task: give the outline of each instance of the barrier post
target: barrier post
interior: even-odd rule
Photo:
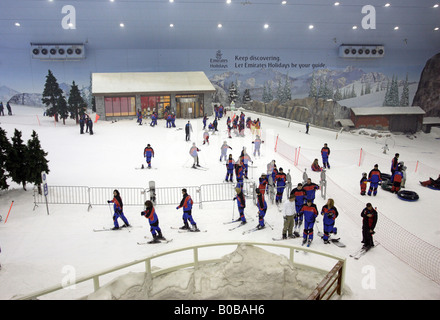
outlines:
[[[362,156],[363,150],[361,147],[360,152],[359,163],[358,165],[360,168]]]
[[[277,152],[277,146],[279,135],[277,135],[275,145],[274,151]]]

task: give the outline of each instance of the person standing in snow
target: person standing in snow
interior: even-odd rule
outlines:
[[[185,132],[186,136],[185,140],[188,141],[190,141],[190,134],[193,130],[192,131],[192,126],[189,120],[185,126]]]
[[[362,177],[360,181],[360,188],[361,192],[360,193],[361,195],[365,195],[366,193],[367,186],[368,182],[367,174],[365,171],[363,174],[362,172]]]
[[[119,191],[115,189],[113,193],[114,197],[112,200],[108,200],[107,202],[109,203],[113,203],[114,207],[114,213],[113,217],[114,225],[113,231],[119,229],[118,218],[122,219],[124,223],[124,227],[129,227],[130,225],[128,221],[123,212],[123,204]]]
[[[145,201],[145,205],[146,209],[145,210],[141,212],[141,216],[143,216],[147,219],[148,219],[150,227],[150,231],[154,239],[150,242],[152,243],[157,243],[161,241],[159,240],[166,240],[163,236],[161,230],[159,226],[159,220],[152,202],[150,200],[146,200],[148,201]]]
[[[283,212],[284,224],[282,234],[282,238],[285,239],[289,238],[293,238],[295,237],[293,233],[294,221],[295,216],[297,215],[295,203],[295,197],[294,195],[290,195],[288,199],[284,202],[283,207]]]
[[[257,135],[255,140],[252,142],[254,145],[254,154],[253,152],[254,158],[258,152],[258,156],[260,156],[260,147],[262,143],[264,143],[264,141],[262,141],[260,137]]]
[[[391,175],[393,175],[396,170],[397,170],[399,165],[399,159],[398,161],[399,156],[399,152],[398,154],[397,152],[392,160],[391,165]]]
[[[377,223],[378,216],[377,212],[373,207],[371,203],[367,203],[366,207],[365,207],[361,213],[362,221],[362,231],[363,241],[362,239],[363,247],[364,249],[368,250],[372,247],[374,247],[373,234],[375,233],[374,230]]]
[[[232,199],[237,201],[237,203],[238,211],[240,216],[237,220],[241,220],[241,224],[247,224],[246,219],[244,214],[244,210],[246,206],[245,201],[245,197],[242,191],[243,190],[239,188],[235,188],[236,193],[237,193],[236,197],[235,197]]]
[[[277,189],[276,198],[276,203],[277,205],[282,203],[282,199],[284,190],[286,185],[287,177],[285,173],[283,172],[283,168],[280,167],[279,172],[276,174],[275,179]]]
[[[321,150],[322,159],[323,163],[323,167],[329,169],[330,169],[330,165],[328,160],[330,155],[330,149],[327,144],[326,142]]]
[[[303,240],[302,245],[304,245],[307,241],[307,245],[308,247],[311,243],[313,239],[313,231],[314,225],[316,218],[318,215],[318,211],[316,205],[312,203],[310,199],[308,199],[306,203],[302,207],[299,213],[300,216],[303,216],[304,223]]]
[[[316,190],[319,190],[320,188],[319,186],[311,181],[311,178],[307,178],[307,182],[306,183],[303,187],[306,193],[306,196],[307,200],[311,200],[312,204],[313,203],[315,198],[315,194]]]
[[[259,224],[257,225],[257,229],[261,229],[265,227],[264,218],[266,214],[267,208],[267,204],[265,200],[263,195],[260,193],[259,188],[256,189],[257,197],[257,204],[259,220]]]
[[[378,168],[378,164],[375,164],[373,169],[369,172],[368,178],[368,182],[370,182],[370,186],[367,194],[368,194],[370,197],[372,193],[374,197],[375,196],[376,196],[379,183],[381,183],[382,179],[381,178],[381,173],[379,169]]]
[[[326,205],[323,206],[321,211],[321,215],[323,215],[323,228],[324,234],[322,238],[323,239],[324,243],[328,244],[329,242],[329,237],[331,233],[336,234],[337,234],[337,228],[333,226],[335,225],[335,220],[338,216],[339,215],[338,211],[334,205],[334,200],[330,198],[329,198]]]
[[[235,164],[235,162],[233,158],[232,157],[232,153],[231,155],[230,153],[229,158],[226,164],[227,173],[226,174],[225,181],[228,182],[228,178],[230,182],[233,182],[233,175]]]
[[[148,163],[148,168],[151,168],[151,158],[154,157],[154,151],[152,147],[151,147],[149,143],[146,148],[144,150],[144,156],[146,159],[147,165]]]
[[[228,149],[232,149],[231,150],[233,149],[228,145],[226,141],[224,141],[222,146],[221,147],[221,152],[220,161],[222,161],[223,157],[226,161],[227,159],[227,153]]]
[[[184,224],[180,229],[185,230],[195,231],[199,231],[195,222],[192,216],[192,209],[193,201],[190,195],[187,194],[187,189],[183,188],[185,189],[182,189],[182,195],[183,197],[180,203],[176,208],[177,210],[181,208],[183,208],[183,215],[182,217]],[[191,224],[191,230],[188,223],[188,222],[188,220]]]
[[[194,161],[192,168],[200,167],[199,163],[198,152],[201,151],[201,150],[197,148],[195,143],[193,143],[191,148],[189,152],[192,157],[193,157]]]
[[[207,130],[205,130],[203,134],[203,146],[206,142],[209,146],[209,134]]]

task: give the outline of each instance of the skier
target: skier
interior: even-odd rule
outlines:
[[[182,189],[182,193],[183,197],[180,203],[176,208],[177,210],[181,208],[183,208],[183,217],[182,217],[184,224],[180,229],[185,230],[195,231],[199,231],[195,222],[192,216],[192,209],[193,201],[190,195],[187,194],[186,188]],[[190,230],[190,228],[188,224],[188,219],[192,226]]]
[[[320,187],[316,184],[311,181],[311,178],[308,178],[306,183],[303,187],[306,193],[306,196],[307,200],[311,200],[312,204],[314,202],[315,196],[315,191],[320,189]]]
[[[330,153],[330,149],[327,144],[326,142],[321,150],[321,152],[323,163],[323,167],[329,169],[330,169],[330,165],[328,161],[328,160]]]
[[[83,114],[82,116],[81,114],[79,123],[80,125],[80,134],[84,134],[85,117]]]
[[[264,196],[268,182],[268,179],[265,173],[262,173],[260,178],[259,179],[259,185],[258,189],[259,189],[261,194]]]
[[[242,160],[244,169],[244,176],[247,180],[248,178],[248,164],[249,160],[253,165],[253,162],[250,157],[247,153],[246,151],[246,147],[243,147],[243,149],[241,155]]]
[[[403,178],[403,172],[402,167],[403,166],[399,165],[391,177],[391,180],[393,184],[391,190],[392,193],[396,193],[397,194],[401,187],[401,185]]]
[[[372,247],[374,247],[373,236],[375,227],[377,223],[378,216],[377,212],[373,207],[371,203],[367,203],[366,208],[365,207],[361,213],[362,221],[362,231],[363,239],[362,241],[363,245],[363,249],[368,250]]]
[[[233,158],[232,159],[232,154],[230,154],[228,160],[226,164],[227,173],[226,174],[225,181],[228,182],[228,177],[230,182],[233,182],[233,175],[235,164],[235,162]]]
[[[237,203],[238,211],[240,216],[237,221],[241,220],[241,224],[246,224],[247,222],[244,214],[245,202],[245,197],[241,189],[239,188],[235,188],[236,193],[237,193],[236,197],[235,197],[232,199],[237,201]]]
[[[137,121],[139,125],[142,125],[142,114],[140,109],[138,109],[137,112]]]
[[[244,171],[241,159],[240,159],[236,162],[235,167],[235,172],[237,183],[236,187],[243,189],[243,181]]]
[[[144,156],[146,159],[147,165],[148,163],[148,168],[151,168],[151,158],[154,157],[154,151],[152,147],[151,147],[149,143],[146,148],[144,150]]]
[[[295,195],[295,197],[296,211],[299,212],[300,211],[302,206],[304,205],[306,197],[306,193],[303,187],[302,183],[298,183],[297,187],[295,188],[291,191],[291,195]]]
[[[206,128],[206,123],[208,119],[207,114],[205,114],[203,118],[203,130],[207,129]]]
[[[367,174],[365,171],[363,174],[362,172],[362,177],[360,181],[360,187],[361,191],[360,193],[361,195],[365,195],[366,194],[366,190],[368,182]]]
[[[265,200],[263,195],[260,192],[258,188],[256,189],[257,197],[257,204],[259,220],[259,224],[257,225],[257,229],[261,229],[265,227],[264,219],[267,209],[267,204]]]
[[[206,142],[209,146],[209,134],[207,130],[205,130],[203,134],[203,146]]]
[[[226,141],[224,141],[222,146],[221,147],[221,153],[220,160],[221,162],[223,157],[226,161],[227,159],[227,154],[226,156],[228,149],[232,149],[231,150],[233,149],[228,145]]]
[[[275,178],[277,189],[276,199],[276,203],[277,205],[282,203],[282,198],[286,183],[287,178],[285,173],[283,172],[283,168],[280,168],[278,173],[276,174]]]
[[[186,136],[185,140],[188,141],[190,141],[190,132],[192,132],[192,127],[191,125],[189,120],[185,126],[185,130]]]
[[[153,126],[157,125],[157,119],[158,117],[156,112],[153,112],[151,116],[152,121],[150,122],[150,126],[155,127]]]
[[[376,196],[379,183],[381,183],[382,179],[381,178],[381,173],[378,168],[378,164],[375,164],[373,169],[369,172],[368,179],[367,181],[370,182],[370,186],[367,194],[368,194],[370,197],[373,192],[373,196]]]
[[[329,244],[329,237],[330,233],[338,234],[337,233],[337,229],[338,228],[334,227],[335,221],[339,214],[338,211],[334,205],[334,200],[330,198],[329,198],[326,205],[323,206],[321,211],[321,215],[323,215],[323,228],[324,234],[322,238],[325,244]]]
[[[293,230],[294,224],[294,219],[297,214],[295,206],[295,197],[293,194],[289,196],[289,198],[284,202],[283,207],[283,212],[284,224],[282,234],[282,238],[285,239],[290,238],[294,238]]]
[[[310,126],[309,122],[306,122],[306,134],[310,133],[309,132],[309,128]]]
[[[192,157],[193,157],[194,161],[192,168],[200,167],[199,163],[198,152],[201,151],[201,150],[197,148],[195,143],[193,143],[191,148],[189,152]]]
[[[113,203],[114,205],[114,216],[113,214],[114,228],[111,230],[115,230],[119,229],[119,225],[117,219],[120,218],[122,219],[124,223],[124,227],[129,227],[130,225],[123,212],[123,204],[119,191],[115,189],[113,192],[114,198],[111,200],[106,201],[109,203]]]
[[[310,245],[313,239],[313,229],[316,218],[318,215],[318,211],[316,205],[312,203],[310,199],[308,199],[306,203],[302,207],[299,213],[300,216],[303,216],[304,224],[303,238],[302,245],[304,245],[307,241],[307,246],[311,246]]]
[[[152,243],[159,243],[161,239],[162,240],[166,240],[163,236],[161,230],[159,226],[159,220],[152,203],[150,200],[146,200],[148,201],[145,201],[145,205],[146,209],[145,210],[141,212],[141,216],[143,216],[147,219],[148,219],[150,226],[150,231],[153,237],[153,240],[149,242]]]
[[[89,132],[90,135],[93,135],[93,122],[89,116],[87,119],[87,126],[90,131]]]
[[[260,155],[260,147],[262,143],[264,143],[265,142],[261,140],[260,136],[257,135],[255,140],[252,142],[254,145],[254,152],[253,154],[255,158],[256,154],[257,152],[259,157]]]

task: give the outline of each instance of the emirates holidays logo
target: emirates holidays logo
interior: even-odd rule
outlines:
[[[223,56],[223,52],[222,54],[221,50],[217,50],[215,57],[216,58],[210,58],[210,69],[227,69],[228,67],[228,59],[224,59]]]

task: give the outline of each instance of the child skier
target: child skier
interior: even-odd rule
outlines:
[[[311,178],[307,178],[307,182],[306,183],[303,187],[306,193],[306,196],[307,200],[311,200],[312,204],[313,203],[315,198],[315,194],[316,190],[319,190],[320,188],[319,186],[311,181]]]
[[[195,231],[199,231],[195,222],[192,216],[192,209],[193,201],[190,195],[187,194],[186,188],[182,189],[182,193],[183,197],[178,207],[176,207],[177,210],[181,208],[183,208],[183,217],[182,217],[184,224],[180,229],[184,230]],[[190,228],[188,224],[188,219],[192,226],[190,230]]]
[[[362,177],[360,181],[360,188],[361,192],[360,193],[361,195],[365,195],[366,193],[367,186],[368,182],[367,173],[363,172],[365,173],[362,173]]]
[[[113,214],[114,228],[111,230],[117,230],[119,229],[118,218],[122,219],[124,223],[124,227],[130,227],[130,225],[123,212],[123,203],[118,190],[114,190],[113,195],[114,193],[114,198],[111,200],[106,201],[109,203],[113,203],[114,205],[114,216]]]
[[[149,199],[145,203],[146,210],[145,208],[145,210],[141,212],[141,215],[148,219],[150,226],[150,231],[154,239],[149,242],[150,243],[159,243],[161,239],[162,240],[166,240],[162,235],[161,230],[159,226],[159,220],[152,203]]]
[[[206,142],[209,146],[209,134],[207,130],[205,130],[203,134],[203,146]]]
[[[260,156],[260,147],[262,143],[264,143],[264,141],[262,141],[260,137],[257,135],[255,140],[252,142],[254,145],[254,154],[253,152],[254,158],[258,152],[258,156]]]
[[[192,168],[200,167],[199,163],[198,152],[201,151],[201,150],[197,148],[195,143],[193,143],[191,148],[189,152],[192,157],[193,157],[194,161]]]
[[[337,229],[338,228],[334,227],[335,221],[336,217],[337,218],[339,213],[334,205],[334,200],[330,198],[329,200],[328,198],[327,204],[323,206],[321,211],[321,215],[323,215],[323,224],[324,234],[322,238],[324,242],[324,243],[328,244],[329,242],[329,237],[330,233],[331,233],[337,234]]]
[[[144,156],[146,159],[147,165],[148,163],[148,168],[151,168],[151,158],[154,157],[154,151],[150,144],[147,144],[147,146],[144,150]]]
[[[237,205],[240,217],[238,220],[241,220],[241,224],[246,224],[246,222],[247,222],[244,214],[245,202],[245,197],[241,189],[239,188],[235,188],[237,195],[232,199],[237,201]]]

